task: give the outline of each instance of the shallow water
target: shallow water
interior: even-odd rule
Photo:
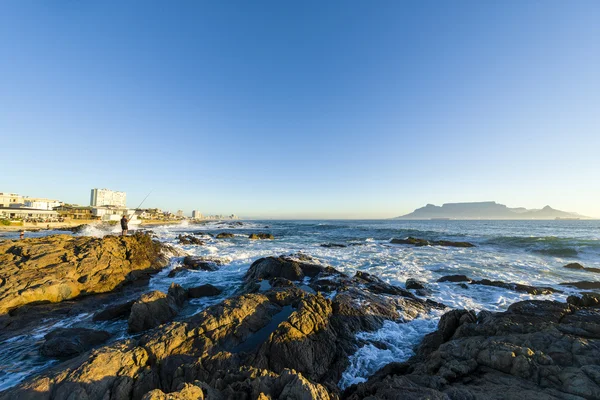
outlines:
[[[235,293],[251,263],[261,257],[299,252],[304,252],[348,274],[353,274],[359,270],[375,274],[390,283],[402,286],[409,277],[429,282],[430,298],[454,308],[500,311],[517,301],[530,298],[564,300],[566,296],[580,291],[560,286],[566,293],[546,296],[533,296],[492,287],[470,285],[467,290],[454,283],[434,283],[441,275],[464,274],[474,279],[482,278],[534,285],[557,286],[561,281],[600,280],[600,274],[562,268],[567,263],[578,262],[588,267],[600,268],[600,221],[385,221],[244,221],[242,225],[215,222],[202,225],[187,224],[150,227],[158,239],[181,248],[193,255],[219,257],[227,262],[215,272],[185,271],[172,278],[168,277],[169,270],[181,264],[181,258],[173,259],[170,266],[151,279],[149,290],[167,290],[172,281],[188,288],[208,283],[225,289],[221,296],[192,300],[177,318],[184,319]],[[387,322],[378,332],[360,333],[359,338],[370,343],[360,348],[350,360],[351,364],[339,383],[343,387],[360,381],[391,361],[405,361],[412,353],[412,348],[427,333],[435,329],[440,315],[433,313],[407,323]],[[45,333],[57,326],[77,326],[109,330],[115,340],[126,336],[126,321],[93,323],[90,315],[80,315],[61,321],[41,321],[37,333],[8,339],[0,344],[0,391],[9,388],[27,376],[40,372],[54,362],[39,356],[37,349]],[[390,238],[404,238],[409,236],[434,240],[441,239],[467,241],[477,244],[475,248],[417,247],[389,244]],[[197,236],[206,242],[205,246],[181,246],[175,238],[180,234],[233,232],[235,238],[219,240],[205,235]],[[118,226],[111,233],[87,226],[79,235],[100,236],[118,232]],[[276,240],[248,240],[248,233],[265,232],[274,234]],[[66,232],[42,231],[28,234],[33,237]],[[326,243],[344,244],[348,247],[320,247]],[[4,233],[3,237],[16,238],[19,233]]]

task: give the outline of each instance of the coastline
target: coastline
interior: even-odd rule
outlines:
[[[80,226],[91,225],[89,226],[98,225],[102,225],[106,221],[94,220],[73,220],[71,221],[43,223],[21,223],[20,225],[12,224],[8,226],[0,225],[0,232],[17,232],[23,230],[31,232],[33,231],[56,230],[74,228]],[[182,222],[180,221],[149,220],[150,221],[143,221],[139,224],[132,224],[130,227],[168,225],[179,224]]]

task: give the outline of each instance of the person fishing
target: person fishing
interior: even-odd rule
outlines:
[[[125,214],[122,218],[120,221],[122,230],[122,236],[126,236],[128,231],[128,220]]]

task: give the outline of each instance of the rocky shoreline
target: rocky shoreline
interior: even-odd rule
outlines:
[[[0,323],[13,333],[36,324],[34,315],[59,315],[73,308],[95,310],[94,320],[127,320],[132,336],[104,345],[105,333],[78,329],[56,330],[47,335],[40,352],[66,360],[0,394],[0,399],[270,399],[397,399],[553,398],[586,399],[600,398],[600,295],[569,296],[568,303],[532,300],[515,303],[505,312],[450,310],[442,304],[426,299],[427,283],[412,280],[403,287],[390,285],[376,276],[360,271],[351,277],[302,253],[257,259],[250,267],[237,294],[188,318],[170,322],[189,298],[220,294],[220,289],[209,285],[185,289],[174,283],[167,293],[144,289],[150,275],[163,269],[176,251],[141,233],[129,237],[75,238],[64,235],[0,243],[0,262],[3,266],[0,290]],[[343,390],[337,386],[353,352],[366,343],[356,333],[379,330],[385,321],[408,322],[436,310],[446,310],[435,332],[425,337],[408,362],[389,364],[366,381]],[[460,285],[487,285],[538,295],[558,290],[451,275],[444,280]],[[210,273],[219,268],[218,259],[187,258],[180,269],[202,269]],[[111,306],[99,308],[94,299],[105,297]],[[116,301],[127,290],[131,299],[124,303]]]

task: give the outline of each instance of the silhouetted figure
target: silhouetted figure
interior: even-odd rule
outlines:
[[[122,231],[122,236],[123,236],[127,235],[128,229],[128,220],[124,214],[121,220],[120,220]]]
[[[26,231],[22,230],[20,232],[20,239],[24,239],[24,236],[25,232]]]

